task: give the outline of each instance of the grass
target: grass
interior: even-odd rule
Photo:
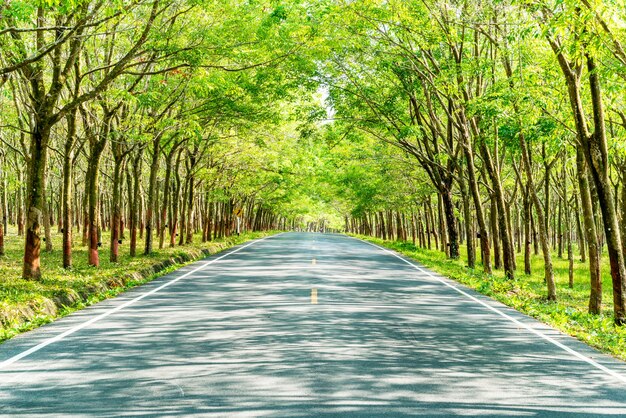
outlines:
[[[100,253],[100,267],[97,268],[87,265],[87,248],[80,246],[80,237],[74,237],[78,244],[73,247],[73,267],[70,271],[62,268],[61,234],[53,234],[53,252],[41,252],[42,279],[37,281],[22,280],[21,274],[23,251],[23,237],[19,237],[13,229],[9,228],[9,232],[5,238],[5,255],[0,257],[0,343],[18,334],[32,329],[102,300],[113,297],[130,288],[147,282],[183,266],[185,262],[179,263],[146,277],[137,276],[121,284],[120,278],[138,272],[175,257],[188,257],[190,253],[208,249],[212,254],[249,240],[265,236],[272,233],[248,233],[202,244],[199,236],[194,237],[195,244],[172,248],[156,249],[153,254],[146,256],[129,257],[128,239],[120,247],[119,263],[109,262],[108,246],[105,245]],[[104,233],[102,239],[105,244],[109,241],[108,233]],[[62,307],[58,309],[54,300],[62,302]],[[139,241],[138,252],[141,252],[143,241]]]
[[[609,268],[608,257],[604,256],[602,260],[603,280],[603,307],[601,315],[592,315],[587,312],[590,287],[588,264],[580,261],[575,251],[574,272],[574,287],[569,289],[568,262],[566,255],[562,259],[553,254],[554,271],[557,288],[557,302],[551,302],[546,299],[547,292],[543,272],[544,265],[542,255],[532,255],[532,275],[523,274],[523,254],[517,254],[517,271],[515,280],[506,280],[502,270],[495,270],[492,275],[483,274],[480,264],[474,269],[468,268],[465,263],[466,248],[462,247],[461,260],[450,260],[440,251],[417,248],[409,242],[385,241],[381,239],[363,236],[357,237],[399,252],[435,271],[461,283],[579,339],[584,342],[622,360],[626,360],[626,327],[616,327],[613,322],[612,286]]]

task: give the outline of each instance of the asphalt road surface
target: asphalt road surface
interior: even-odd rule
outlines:
[[[573,339],[455,283],[415,266],[394,254],[358,240],[337,235],[288,233],[257,241],[188,266],[110,301],[106,301],[0,345],[0,416],[195,416],[260,417],[338,416],[357,417],[459,416],[582,417],[626,416],[626,364],[603,355]]]

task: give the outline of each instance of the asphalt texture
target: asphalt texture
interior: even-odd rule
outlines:
[[[626,416],[626,364],[601,354],[578,341],[453,282],[412,266],[397,256],[362,241],[337,235],[284,233],[193,264],[112,299],[93,306],[0,345],[0,416],[164,416],[297,417],[303,416],[388,417],[428,416],[613,417]]]

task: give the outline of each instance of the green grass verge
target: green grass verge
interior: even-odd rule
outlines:
[[[543,272],[543,258],[539,255],[532,255],[532,275],[523,274],[523,255],[517,254],[517,269],[515,281],[505,279],[502,271],[496,271],[491,275],[483,274],[481,265],[472,270],[466,266],[466,248],[462,247],[460,260],[449,260],[441,251],[418,248],[409,242],[386,241],[366,236],[352,235],[358,238],[389,248],[417,261],[436,272],[450,278],[556,328],[602,351],[626,361],[626,327],[616,327],[613,323],[612,308],[612,288],[608,260],[605,255],[602,260],[603,272],[603,307],[601,315],[592,315],[588,313],[589,281],[589,271],[587,263],[580,262],[577,255],[574,264],[574,287],[570,289],[568,285],[568,260],[559,258],[553,254],[554,271],[557,288],[557,302],[549,302],[546,297],[547,293]]]
[[[88,265],[86,248],[77,244],[73,249],[73,267],[70,271],[62,268],[61,234],[53,234],[53,251],[41,253],[42,280],[34,281],[20,279],[22,265],[23,247],[23,239],[10,229],[5,241],[5,255],[0,257],[0,342],[105,299],[113,297],[135,286],[146,283],[157,277],[164,275],[196,260],[202,256],[202,249],[213,254],[250,240],[256,239],[273,234],[275,232],[263,232],[247,233],[202,244],[199,236],[193,237],[196,244],[158,250],[148,256],[140,255],[132,258],[128,254],[128,241],[124,241],[120,249],[119,262],[113,263],[109,261],[108,249],[105,245],[100,253],[100,267],[96,268]],[[153,267],[173,259],[176,259],[175,263],[163,269]],[[105,243],[110,239],[106,232],[102,238]],[[140,241],[139,252],[143,248]]]

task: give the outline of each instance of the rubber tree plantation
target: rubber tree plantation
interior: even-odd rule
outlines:
[[[85,301],[98,290],[87,282],[138,269],[159,256],[255,233],[291,230],[337,232],[359,235],[415,257],[432,268],[624,358],[626,352],[626,270],[626,26],[623,21],[624,0],[357,1],[329,0],[300,1],[140,0],[27,0],[4,2],[0,7],[0,286],[3,328],[15,327],[15,313],[26,306],[37,312],[48,300],[75,292]]]

